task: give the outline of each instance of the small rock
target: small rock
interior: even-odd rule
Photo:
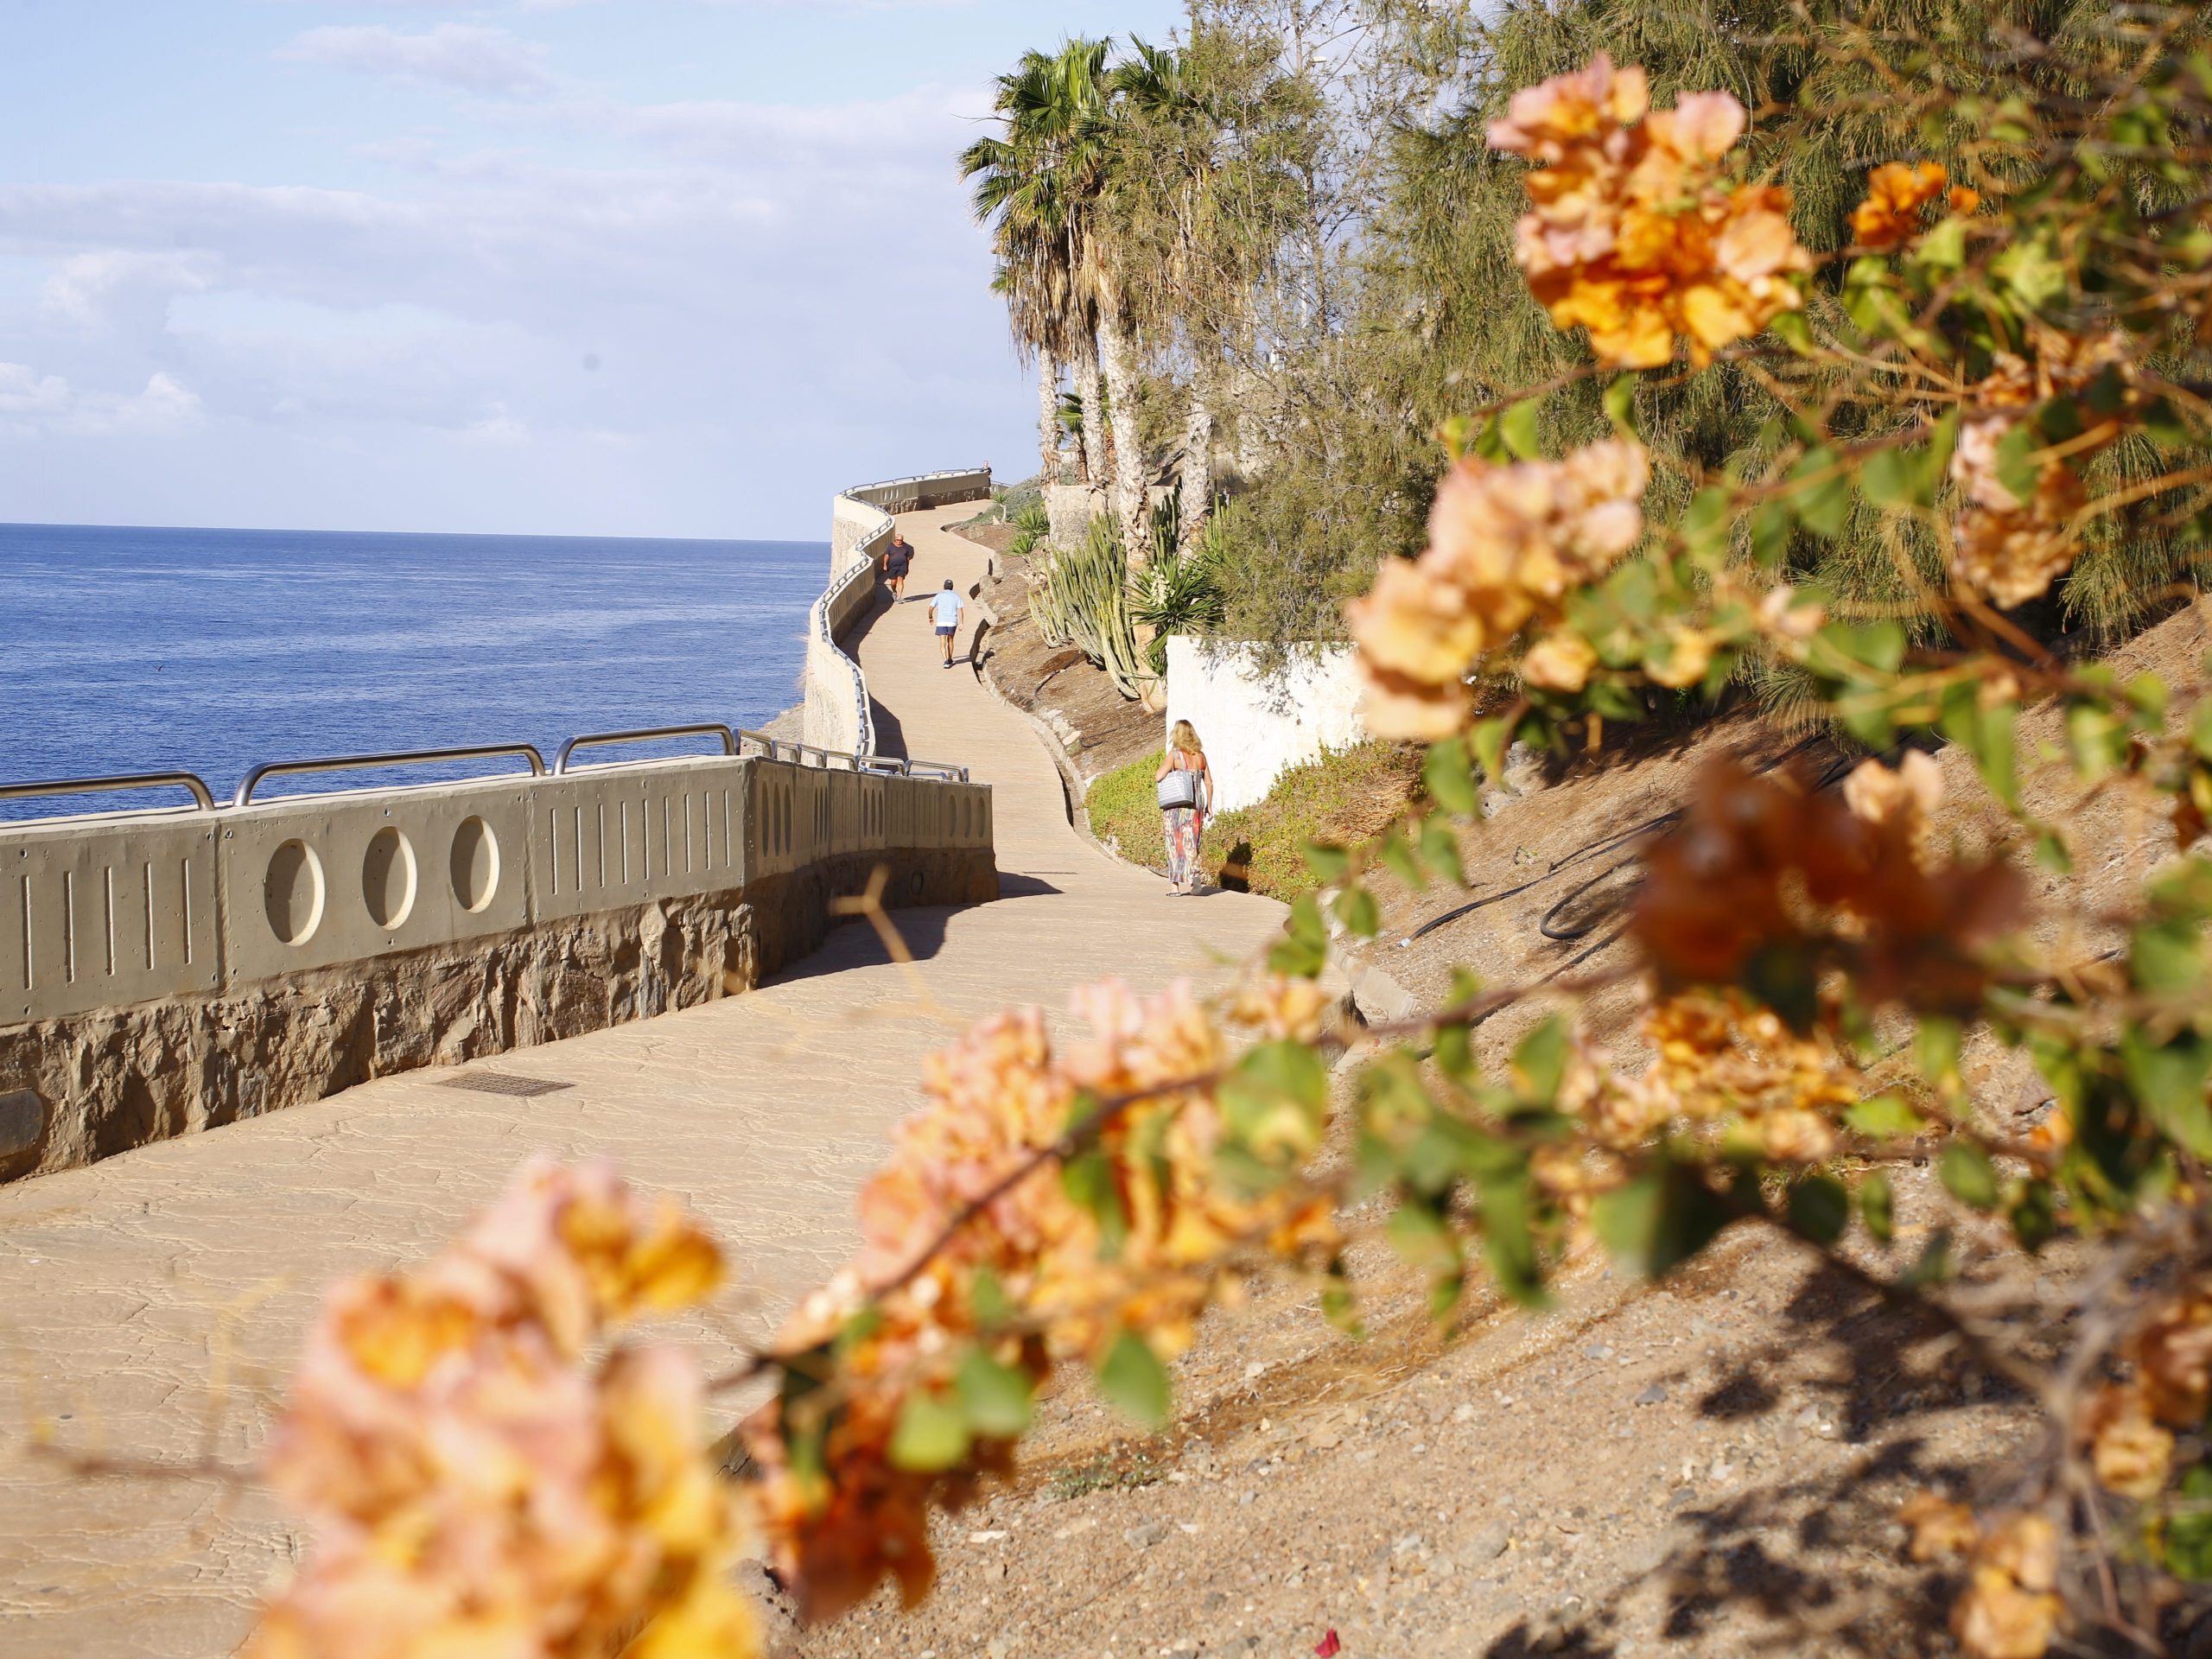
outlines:
[[[1254,1491],[1248,1490],[1239,1495],[1238,1502],[1241,1506],[1248,1506],[1254,1503],[1256,1496]]]
[[[1601,1342],[1588,1344],[1583,1351],[1587,1357],[1595,1360],[1603,1360],[1611,1357],[1612,1351],[1609,1345]]]
[[[1664,1388],[1654,1383],[1635,1397],[1634,1403],[1640,1407],[1653,1406],[1665,1402],[1668,1396]]]
[[[1669,1497],[1668,1508],[1676,1508],[1694,1501],[1696,1495],[1693,1488],[1684,1485],[1676,1488]]]
[[[1169,1530],[1166,1524],[1157,1521],[1147,1521],[1128,1529],[1124,1535],[1127,1541],[1135,1548],[1151,1549],[1166,1537]]]
[[[1226,1593],[1218,1590],[1208,1591],[1202,1600],[1201,1608],[1203,1611],[1212,1612],[1219,1610],[1226,1605],[1228,1599]]]
[[[1475,1407],[1471,1403],[1462,1402],[1454,1408],[1452,1414],[1452,1421],[1456,1424],[1463,1424],[1473,1421],[1477,1414]]]
[[[1461,1557],[1469,1566],[1480,1566],[1494,1560],[1503,1554],[1510,1543],[1511,1535],[1509,1528],[1502,1522],[1492,1524],[1478,1532],[1462,1548]]]

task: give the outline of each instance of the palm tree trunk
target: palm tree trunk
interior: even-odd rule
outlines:
[[[1132,570],[1141,569],[1148,561],[1151,550],[1148,530],[1149,504],[1143,457],[1137,431],[1135,340],[1122,320],[1109,314],[1103,321],[1100,334],[1102,366],[1106,379],[1115,452],[1112,503]]]
[[[1082,452],[1085,484],[1096,486],[1107,480],[1107,424],[1098,353],[1094,341],[1078,357],[1075,371],[1083,416]]]
[[[1186,551],[1197,543],[1212,505],[1213,484],[1212,455],[1214,419],[1203,387],[1193,382],[1180,476],[1180,506],[1179,551]]]
[[[1048,487],[1059,482],[1058,460],[1060,438],[1058,379],[1061,367],[1055,353],[1048,348],[1039,349],[1039,435],[1040,446],[1039,486]]]

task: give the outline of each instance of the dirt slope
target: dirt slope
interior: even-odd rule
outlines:
[[[1895,1507],[1923,1485],[1995,1500],[2038,1429],[2031,1414],[1932,1329],[1914,1325],[1772,1236],[1738,1232],[1661,1288],[1628,1285],[1593,1259],[1572,1265],[1548,1313],[1481,1313],[1451,1344],[1440,1343],[1387,1250],[1368,1241],[1354,1252],[1371,1336],[1355,1344],[1327,1327],[1301,1286],[1258,1286],[1248,1307],[1211,1318],[1178,1372],[1177,1427],[1160,1441],[1133,1440],[1078,1382],[1044,1404],[1041,1432],[1015,1485],[936,1529],[944,1573],[936,1595],[911,1612],[886,1597],[830,1629],[783,1634],[792,1656],[1298,1656],[1336,1632],[1344,1656],[1907,1654],[1948,1652],[1939,1610],[1954,1587],[1901,1564]],[[1580,940],[1546,941],[1535,924],[1570,888],[1623,862],[1629,847],[1554,866],[1674,807],[1704,757],[1726,748],[1770,758],[1795,740],[1743,723],[1714,727],[1680,750],[1575,769],[1509,804],[1466,838],[1477,894],[1541,880],[1403,949],[1395,942],[1467,897],[1388,893],[1388,927],[1375,957],[1421,1004],[1441,997],[1455,962],[1502,983],[1559,967],[1608,935],[1635,869],[1619,868],[1554,920],[1592,924]],[[2083,858],[2075,879],[2092,898],[2117,897],[2161,851],[2164,830],[2101,802],[2069,818]],[[2134,641],[2116,665],[2185,679],[2206,646],[2202,618],[2189,613]],[[1971,768],[1948,754],[1944,830],[1971,843],[1997,830]],[[1900,1180],[1900,1251],[1915,1249],[1935,1205],[1924,1169]],[[2002,1109],[2033,1113],[2042,1096],[2031,1074],[1993,1076],[1986,1052],[1975,1062]],[[1968,1284],[2018,1271],[1983,1238],[1965,1244]],[[2031,772],[2029,800],[2056,814],[2069,797],[2057,766]],[[2056,734],[2049,713],[2031,715],[2021,735],[2024,766]],[[1618,995],[1592,1011],[1625,1041],[1630,1006]],[[1483,1033],[1494,1054],[1516,1034],[1503,1019]],[[2065,1279],[2064,1251],[2043,1263],[2049,1285]]]

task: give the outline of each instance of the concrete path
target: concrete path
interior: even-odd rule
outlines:
[[[707,1216],[733,1254],[745,1293],[696,1329],[716,1363],[734,1341],[759,1335],[850,1250],[852,1196],[882,1157],[886,1128],[913,1104],[919,1058],[966,1021],[1015,1001],[1060,1007],[1072,984],[1116,973],[1147,988],[1247,955],[1281,924],[1279,906],[1239,895],[1168,900],[1161,882],[1105,859],[1066,824],[1058,772],[1031,727],[961,670],[943,671],[921,598],[951,575],[963,590],[982,574],[982,550],[939,528],[969,513],[964,506],[905,520],[918,554],[907,604],[877,617],[860,648],[872,690],[913,755],[966,763],[995,788],[998,855],[1007,897],[967,911],[899,912],[918,967],[892,964],[865,926],[842,929],[823,950],[753,995],[466,1068],[382,1080],[318,1103],[0,1190],[0,1653],[10,1659],[190,1659],[227,1654],[248,1626],[257,1596],[297,1547],[267,1499],[191,1478],[86,1478],[24,1455],[24,1427],[35,1417],[52,1422],[67,1445],[119,1458],[251,1459],[321,1286],[335,1275],[426,1255],[533,1150],[613,1155],[638,1183],[680,1193]],[[486,1069],[573,1085],[522,1101],[444,1085]]]

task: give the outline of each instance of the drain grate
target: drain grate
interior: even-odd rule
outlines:
[[[506,1074],[493,1071],[480,1071],[440,1080],[440,1086],[510,1097],[530,1098],[567,1090],[575,1086],[569,1082]]]

